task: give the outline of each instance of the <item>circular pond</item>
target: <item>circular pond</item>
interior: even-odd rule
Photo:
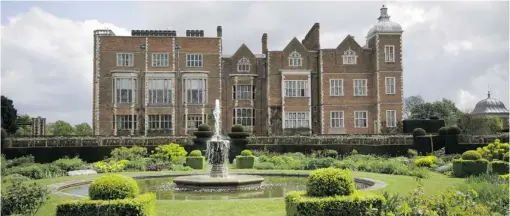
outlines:
[[[176,188],[172,177],[139,179],[136,179],[139,185],[141,193],[152,192],[156,194],[158,200],[218,200],[241,199],[253,199],[276,198],[280,198],[284,197],[285,193],[289,191],[306,191],[306,186],[307,178],[303,177],[266,176],[263,176],[264,182],[260,185],[262,186],[246,188],[239,190],[208,190],[210,189],[195,190]],[[78,186],[72,187],[61,190],[62,192],[78,196],[87,196],[88,192],[89,184],[86,184]],[[370,185],[363,182],[356,181],[356,188],[361,189],[370,187]]]

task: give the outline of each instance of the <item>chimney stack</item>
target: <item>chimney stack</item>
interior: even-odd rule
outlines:
[[[221,38],[222,36],[222,26],[217,26],[217,37]]]
[[[267,33],[264,33],[262,37],[262,53],[265,54],[268,52],[267,39]]]

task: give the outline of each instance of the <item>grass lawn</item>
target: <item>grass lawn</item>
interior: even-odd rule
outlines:
[[[236,215],[252,216],[257,216],[262,214],[266,216],[281,216],[285,215],[285,205],[283,199],[259,199],[255,200],[209,200],[187,201],[175,201],[167,200],[157,201],[156,206],[158,215],[186,216],[191,215],[238,216]],[[362,172],[353,172],[353,176],[380,180],[388,184],[385,188],[378,190],[367,192],[368,193],[379,193],[383,191],[387,191],[404,195],[409,193],[418,186],[418,182],[414,177]],[[465,179],[455,178],[451,178],[441,174],[435,173],[431,173],[430,177],[426,179],[422,179],[421,182],[424,186],[426,195],[436,195],[457,184],[463,183]],[[52,194],[50,199],[39,211],[37,216],[50,216],[55,214],[56,205],[63,200],[74,199],[73,197]],[[64,181],[94,179],[101,175],[93,176],[72,176],[48,179],[37,180],[37,182],[47,185]],[[310,171],[291,171],[287,170],[283,171],[269,170],[265,171],[257,170],[240,170],[230,169],[231,172],[241,171],[242,172],[275,172],[298,173],[307,173]],[[177,173],[175,172],[125,172],[119,174],[130,175],[136,175],[162,173]]]

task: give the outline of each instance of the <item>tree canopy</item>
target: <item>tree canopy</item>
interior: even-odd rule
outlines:
[[[433,116],[435,116],[441,119],[445,120],[446,125],[449,126],[456,125],[460,116],[462,113],[455,105],[453,101],[446,99],[442,99],[441,101],[429,102],[421,102],[420,96],[415,96],[408,98],[406,104],[409,104],[410,109],[408,119],[428,119]]]
[[[76,125],[75,126],[75,133],[76,135],[85,136],[89,136],[93,134],[92,127],[87,123],[81,123]]]
[[[17,111],[15,108],[12,100],[2,95],[1,98],[1,125],[4,130],[9,134],[15,134],[18,129],[18,126],[16,122],[17,116]]]

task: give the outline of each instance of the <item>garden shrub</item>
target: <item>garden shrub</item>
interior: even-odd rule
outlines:
[[[89,189],[89,196],[91,200],[106,200],[121,199],[132,198],[136,197],[139,193],[139,188],[137,182],[131,177],[113,174],[109,174],[101,177],[95,180],[90,184]]]
[[[438,159],[436,156],[427,156],[418,158],[414,161],[414,165],[418,167],[425,167],[432,168],[437,167],[437,163]]]
[[[464,152],[461,157],[464,160],[478,160],[482,158],[481,154],[478,152],[474,150],[469,150],[465,152]]]
[[[253,156],[253,155],[252,151],[248,150],[244,150],[241,152],[241,156]]]
[[[384,198],[382,196],[374,194],[362,194],[358,193],[348,196],[317,197],[310,197],[306,196],[306,192],[300,191],[292,191],[285,194],[286,216],[345,216],[362,215],[369,215],[372,209],[381,207],[384,202]]]
[[[356,155],[360,153],[355,149],[353,149],[350,153],[350,155]]]
[[[490,162],[491,167],[491,171],[500,175],[508,174],[510,170],[509,171],[510,167],[508,162],[495,160],[495,161]]]
[[[149,193],[140,195],[135,198],[131,199],[105,200],[92,200],[86,199],[65,201],[57,205],[56,216],[95,216],[99,215],[104,216],[156,216],[155,207],[156,195],[152,193]]]
[[[465,177],[473,175],[478,175],[487,173],[488,167],[488,161],[484,159],[474,160],[466,160],[461,158],[453,161],[453,172],[454,176],[459,177]]]
[[[313,170],[321,168],[327,168],[335,165],[336,160],[332,158],[327,157],[325,158],[311,158],[307,163],[305,169],[308,170]]]
[[[500,178],[506,182],[508,182],[510,179],[510,174],[506,174],[504,175],[500,175]]]
[[[409,158],[413,158],[417,156],[418,154],[417,150],[413,149],[408,149],[407,151],[407,155]]]
[[[293,152],[289,153],[286,153],[281,156],[287,157],[294,158],[292,159],[299,160],[305,160],[307,158],[306,155],[300,152]]]
[[[1,169],[1,176],[2,176],[6,175],[7,167],[7,161],[4,154],[1,154],[1,162],[0,160],[1,165],[0,163]]]
[[[173,164],[181,164],[185,161],[184,160],[187,155],[187,151],[183,147],[178,144],[172,143],[169,144],[156,147],[154,153],[150,156],[161,160],[165,160],[170,162]]]
[[[181,164],[177,164],[179,165],[173,165],[171,166],[171,170],[176,171],[193,171],[194,169],[188,166],[185,166]]]
[[[198,127],[198,131],[211,131],[211,127],[209,125],[205,124],[200,124]]]
[[[242,156],[236,156],[236,168],[241,169],[253,169],[254,167],[255,157],[251,155],[246,156],[240,155]],[[251,154],[251,150],[249,153]],[[244,152],[247,150],[243,151]]]
[[[28,165],[32,164],[36,161],[35,160],[34,156],[30,155],[25,155],[27,156],[24,156],[16,158],[9,160],[8,159],[6,164],[7,168],[9,168],[17,166]]]
[[[485,204],[489,207],[492,214],[489,215],[498,215],[497,212],[501,215],[508,215],[507,211],[509,208],[510,198],[508,194],[509,188],[509,184],[508,179],[506,180],[502,179],[499,175],[491,174],[483,174],[485,175],[473,176],[467,178],[465,184],[458,184],[456,188],[459,191],[465,194],[472,193],[476,193],[476,196],[472,197],[474,202]]]
[[[426,131],[424,129],[420,128],[415,128],[412,133],[413,137],[419,136],[423,136],[426,135]]]
[[[205,157],[203,156],[190,156],[186,158],[186,165],[194,169],[204,169],[206,165]]]
[[[448,133],[448,128],[446,127],[441,127],[440,129],[439,127],[438,134],[441,135],[447,135]]]
[[[191,157],[202,156],[202,152],[199,150],[194,150],[189,153],[189,157]]]
[[[113,149],[110,154],[112,159],[117,160],[127,160],[131,161],[146,157],[147,155],[147,148],[145,147],[137,146],[133,146],[131,147],[121,147]]]
[[[146,171],[154,171],[169,170],[172,168],[172,164],[170,162],[166,161],[159,160],[155,158],[148,158],[147,161],[146,167]]]
[[[70,171],[83,169],[85,162],[81,160],[81,159],[77,157],[73,158],[64,157],[53,162],[54,165],[67,172]]]
[[[334,196],[338,195],[343,196],[350,195],[356,191],[354,179],[350,171],[345,169],[331,168],[322,168],[314,171],[310,173],[308,177],[307,188],[307,195],[310,196],[322,197],[325,196]]]
[[[457,135],[461,133],[461,129],[459,127],[455,126],[451,126],[447,128],[447,131],[449,135]]]
[[[262,163],[267,162],[269,161],[269,157],[265,155],[261,155],[257,158],[257,162]]]
[[[232,125],[231,132],[244,132],[244,127],[241,125],[237,124],[233,126]]]
[[[139,158],[129,161],[125,168],[125,170],[143,171],[147,170],[146,169],[146,166],[147,162],[146,158]]]
[[[508,143],[501,143],[499,139],[497,139],[493,142],[488,144],[488,145],[481,148],[479,146],[476,151],[480,153],[482,157],[490,161],[495,160],[503,160],[504,155],[508,153],[510,149],[510,144]]]
[[[7,184],[5,190],[2,190],[1,201],[2,206],[1,211],[2,215],[34,215],[38,210],[50,197],[50,192],[46,186],[35,183],[29,183],[22,181],[14,181],[11,183]]]
[[[7,170],[8,175],[9,174],[17,174],[22,175],[28,177],[32,179],[41,179],[45,178],[58,177],[66,175],[65,171],[64,171],[58,167],[52,164],[33,164],[13,167]]]
[[[107,162],[101,161],[96,162],[93,164],[93,168],[99,173],[104,173],[119,172],[124,171],[124,169],[128,166],[129,162],[130,161],[125,160],[122,160],[118,161],[111,161]]]
[[[255,169],[266,170],[271,170],[275,169],[275,165],[273,163],[269,162],[262,162],[258,163],[255,163],[254,167]]]
[[[510,158],[510,156],[509,152],[508,152],[504,154],[503,157],[503,161],[508,162],[509,162]]]
[[[18,174],[10,174],[12,175],[8,175],[2,178],[2,182],[4,183],[13,182],[17,182],[33,180],[31,178]]]

